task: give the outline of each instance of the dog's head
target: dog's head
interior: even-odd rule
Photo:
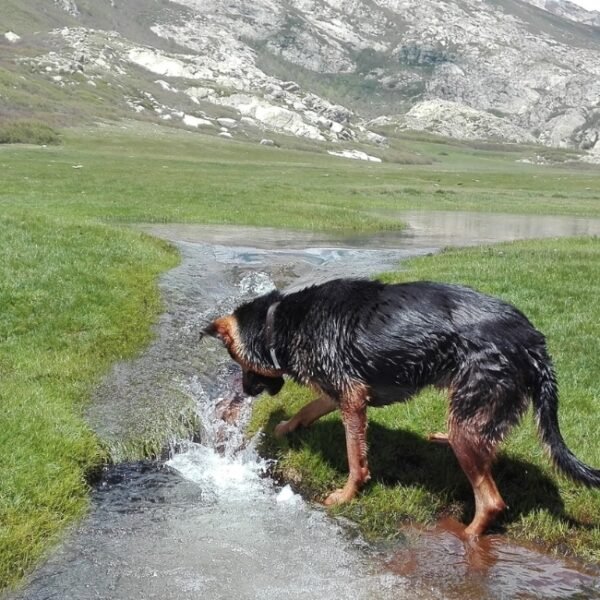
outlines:
[[[268,310],[271,305],[281,299],[281,293],[274,291],[249,302],[238,306],[233,313],[216,319],[204,329],[204,334],[220,339],[226,348],[232,359],[241,366],[243,374],[243,385],[244,393],[251,396],[256,396],[266,390],[271,396],[277,394],[281,389],[284,383],[282,370],[274,365],[269,352],[266,336],[266,323]]]

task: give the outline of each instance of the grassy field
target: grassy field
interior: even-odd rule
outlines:
[[[492,145],[488,151],[467,145],[444,146],[428,138],[405,139],[403,160],[428,160],[432,164],[367,163],[328,156],[323,146],[312,152],[290,148],[273,148],[133,123],[121,129],[110,127],[66,133],[60,147],[0,147],[0,167],[3,179],[0,194],[0,208],[10,210],[15,206],[69,218],[93,218],[111,222],[198,222],[280,226],[299,229],[375,229],[400,227],[397,212],[405,209],[482,211],[600,216],[600,172],[596,169],[562,166],[542,168],[514,162],[531,151],[502,151]],[[302,142],[290,142],[303,149]]]
[[[60,146],[0,145],[0,373],[0,398],[3,408],[0,449],[0,589],[18,580],[37,560],[62,529],[86,510],[88,474],[107,457],[100,440],[88,429],[81,415],[91,390],[113,362],[133,355],[151,340],[150,327],[161,309],[155,282],[158,275],[178,261],[173,249],[124,226],[141,222],[233,223],[335,231],[402,228],[397,212],[407,209],[471,210],[600,216],[600,174],[590,169],[561,166],[543,168],[514,163],[517,158],[530,155],[532,150],[462,145],[445,146],[423,135],[396,141],[388,154],[393,163],[373,164],[334,158],[325,154],[325,145],[310,153],[306,144],[294,140],[289,147],[271,148],[140,124],[63,131]],[[412,496],[424,520],[454,497],[454,486],[414,487],[390,495],[399,506],[405,506],[402,494]],[[582,316],[574,321],[591,329],[588,337],[574,336],[592,349],[594,324]],[[490,284],[504,284],[507,297],[514,293],[513,280],[490,275]],[[371,511],[371,518],[396,522],[406,508],[397,513]],[[582,415],[569,441],[591,424],[591,415]],[[561,486],[561,499],[587,497]],[[572,276],[591,286],[594,277],[573,271]],[[578,382],[587,375],[583,367],[570,373]],[[354,509],[359,513],[372,496],[371,490]],[[575,367],[558,363],[565,378]],[[582,253],[582,268],[594,257]],[[560,358],[560,340],[550,339]],[[560,263],[568,271],[570,254]],[[337,477],[344,471],[339,454]],[[540,523],[527,513],[521,518]],[[548,289],[539,284],[545,299]],[[387,473],[385,464],[376,472]]]
[[[424,279],[466,284],[515,303],[547,337],[558,372],[561,399],[560,416],[561,430],[570,448],[588,464],[600,468],[600,446],[596,437],[600,427],[600,304],[594,300],[600,296],[600,242],[597,238],[524,242],[477,249],[457,250],[410,261],[405,270],[384,275],[381,279],[390,282]],[[408,519],[427,523],[444,514],[468,522],[474,509],[471,489],[450,450],[425,441],[426,433],[445,430],[447,401],[441,393],[426,389],[414,402],[370,410],[368,440],[373,480],[358,499],[334,511],[357,521],[369,537],[393,537],[401,534],[400,524]],[[600,560],[600,492],[587,490],[556,475],[541,448],[531,413],[503,445],[495,471],[500,490],[510,507],[499,524],[516,540],[536,540],[557,551],[574,553],[594,561]],[[328,416],[308,430],[298,431],[282,442],[271,437],[272,427],[283,418],[288,418],[310,398],[309,392],[289,383],[279,396],[259,399],[251,429],[266,428],[262,451],[279,459],[277,468],[282,479],[291,481],[310,498],[319,499],[346,481],[347,473],[343,428],[338,415]]]
[[[0,587],[16,581],[63,527],[86,510],[88,495],[87,474],[105,459],[101,444],[82,420],[83,404],[93,385],[113,361],[129,357],[151,339],[149,327],[161,306],[154,281],[159,273],[177,262],[176,254],[165,245],[132,232],[99,224],[83,223],[23,213],[0,217],[1,262],[0,274],[0,403],[3,407],[0,431],[0,566]]]

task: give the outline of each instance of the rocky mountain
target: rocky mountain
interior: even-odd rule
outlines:
[[[581,149],[600,160],[600,13],[588,12],[565,0],[252,0],[3,0],[0,14],[0,54],[0,116],[36,110],[55,115],[74,105],[85,116],[93,105],[100,116],[131,114],[193,129],[200,128],[225,136],[252,135],[267,142],[272,131],[327,142],[385,144],[383,133],[391,128],[424,130],[452,137],[534,143]],[[21,88],[33,83],[48,91],[43,109]]]
[[[526,0],[529,4],[545,10],[566,19],[598,27],[600,27],[600,12],[597,10],[589,11],[574,3],[567,0]],[[600,2],[597,7],[600,9]]]

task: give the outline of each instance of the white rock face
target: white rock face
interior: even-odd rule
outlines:
[[[328,151],[328,154],[335,156],[351,159],[373,162],[381,163],[383,159],[373,156],[369,155],[363,151],[355,150],[344,150],[340,151]]]
[[[415,106],[400,120],[400,124],[407,129],[424,129],[443,135],[465,139],[491,139],[517,143],[534,142],[534,137],[523,129],[513,125],[510,121],[496,117],[486,112],[473,109],[457,103],[440,100],[432,100],[419,103]]]
[[[190,127],[198,128],[202,126],[205,127],[213,127],[213,123],[210,120],[189,115],[185,114],[182,119],[184,124]]]
[[[596,164],[600,165],[600,139],[597,139],[595,145],[589,150],[588,154],[584,156],[581,160],[592,164]]]
[[[583,127],[586,122],[586,115],[582,109],[570,109],[565,112],[551,119],[547,122],[544,130],[540,136],[541,141],[555,147],[569,147],[573,132]]]
[[[134,48],[129,51],[127,55],[131,62],[159,75],[167,77],[191,79],[200,79],[212,76],[212,72],[200,66],[193,64],[186,60],[175,57],[170,57],[163,54],[156,50],[144,48]]]
[[[179,91],[167,82],[162,80],[156,80],[155,83],[159,85],[162,89],[175,93]]]
[[[240,0],[176,0],[194,11],[195,16],[182,26],[163,26],[153,31],[207,56],[214,73],[227,73],[232,89],[253,93],[262,86],[264,99],[300,114],[323,132],[326,124],[304,110],[305,101],[284,96],[290,92],[259,69],[254,49],[239,40],[248,39],[272,55],[317,73],[356,73],[384,89],[397,90],[400,100],[411,94],[413,107],[408,106],[407,122],[413,127],[456,137],[483,138],[490,136],[507,141],[533,141],[574,147],[580,144],[578,132],[590,126],[597,129],[593,122],[573,118],[573,110],[583,114],[599,104],[600,95],[600,48],[593,34],[569,46],[570,33],[558,31],[555,21],[544,17],[545,11],[513,12],[503,5],[472,0],[374,0],[368,4],[357,0],[301,0],[292,12],[284,2],[261,0],[250,5]],[[542,9],[580,20],[597,16],[562,0],[528,0]],[[328,129],[340,139],[356,139],[356,131],[344,132],[342,121],[335,119]],[[411,90],[422,88],[417,96]],[[215,56],[219,65],[210,62]]]
[[[222,126],[228,128],[234,128],[239,124],[236,120],[231,118],[221,117],[222,118],[217,118],[217,122]]]
[[[4,34],[5,39],[11,43],[16,43],[20,41],[21,37],[17,34],[11,31],[9,31]]]
[[[291,110],[274,105],[265,100],[258,97],[245,94],[236,94],[223,98],[216,98],[213,102],[234,108],[243,116],[252,118],[257,122],[270,129],[282,131],[301,137],[306,137],[317,140],[325,139],[318,128],[305,122],[299,114]]]
[[[74,0],[54,0],[55,4],[56,4],[66,12],[75,17],[79,16],[80,14],[79,8]]]
[[[587,10],[573,2],[566,0],[562,1],[550,0],[523,0],[527,3],[554,14],[570,20],[598,27],[600,27],[600,3],[598,3],[595,10]]]
[[[531,142],[595,151],[600,130],[600,45],[594,25],[600,14],[583,10],[564,0],[521,0],[513,2],[487,2],[478,0],[298,0],[291,3],[280,0],[174,0],[167,12],[148,4],[148,18],[155,18],[150,31],[164,41],[159,49],[128,41],[121,33],[69,27],[53,33],[48,54],[30,58],[25,63],[52,78],[59,87],[78,85],[82,76],[91,84],[107,83],[124,90],[133,71],[137,82],[142,68],[154,87],[140,91],[139,98],[123,97],[132,110],[149,110],[181,120],[177,112],[191,112],[191,103],[214,118],[235,118],[240,127],[255,127],[318,140],[386,144],[386,140],[368,129],[383,122],[372,118],[393,116],[390,122],[460,138]],[[83,23],[89,10],[82,15],[74,0],[53,1]],[[155,91],[157,85],[170,94],[168,107],[143,95]],[[138,24],[123,24],[123,32]]]

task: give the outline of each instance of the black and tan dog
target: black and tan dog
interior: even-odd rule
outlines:
[[[432,440],[450,445],[474,490],[476,509],[474,518],[464,532],[468,537],[482,534],[505,506],[490,472],[496,446],[519,420],[532,400],[541,438],[556,465],[571,478],[588,486],[600,487],[600,472],[583,464],[567,448],[559,431],[557,415],[558,402],[556,380],[543,337],[520,311],[509,304],[467,288],[428,282],[389,285],[367,280],[339,279],[286,295],[275,291],[242,305],[231,314],[215,320],[204,332],[221,339],[233,359],[242,366],[244,392],[253,396],[265,391],[275,395],[282,388],[284,375],[316,390],[320,396],[288,420],[277,425],[276,434],[282,435],[307,425],[339,407],[346,432],[349,478],[344,488],[333,492],[324,502],[329,505],[349,501],[370,477],[367,461],[367,407],[405,401],[425,386],[432,385],[449,390],[450,403],[447,434],[431,434]]]

